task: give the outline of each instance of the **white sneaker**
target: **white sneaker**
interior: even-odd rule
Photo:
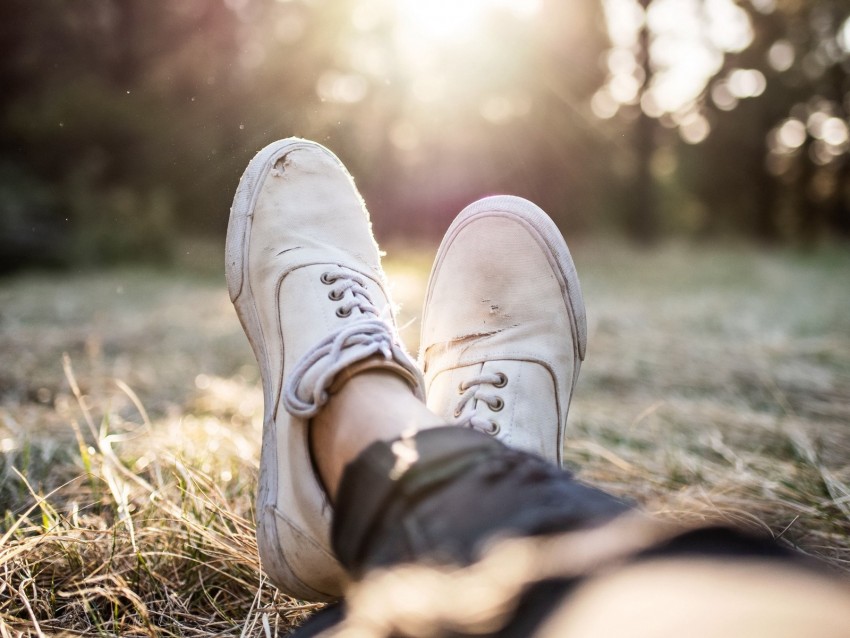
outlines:
[[[532,452],[562,466],[568,408],[586,348],[585,308],[576,271],[564,239],[551,219],[537,206],[519,197],[499,196],[479,200],[463,210],[449,228],[439,248],[430,278],[423,312],[420,361],[425,373],[427,406],[443,418],[490,433],[509,446]]]
[[[226,247],[226,273],[230,295],[259,364],[263,383],[265,411],[257,507],[257,541],[264,569],[274,583],[291,596],[309,600],[327,600],[340,596],[346,578],[334,555],[330,542],[331,506],[312,463],[308,438],[309,420],[324,405],[336,376],[338,385],[354,371],[376,366],[397,371],[421,397],[421,375],[399,344],[376,245],[367,212],[347,170],[331,152],[318,144],[294,138],[271,143],[253,158],[242,177],[231,208]]]

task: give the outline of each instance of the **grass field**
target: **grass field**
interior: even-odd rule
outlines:
[[[22,634],[197,636],[265,636],[300,621],[317,607],[282,596],[261,577],[253,534],[253,501],[262,417],[262,397],[251,352],[227,298],[218,249],[194,245],[177,268],[20,275],[0,283],[0,638]],[[810,254],[759,251],[750,247],[697,247],[671,244],[647,253],[608,242],[573,246],[588,306],[589,348],[571,410],[567,458],[582,478],[640,502],[661,515],[681,519],[721,518],[760,528],[843,571],[850,571],[850,249],[837,247]],[[432,251],[389,247],[388,269],[409,349],[416,351],[420,306]]]

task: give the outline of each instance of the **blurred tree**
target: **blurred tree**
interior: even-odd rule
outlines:
[[[175,10],[140,2],[80,0],[73,3],[54,1],[50,10],[17,0],[9,1],[14,23],[3,25],[12,32],[0,74],[14,91],[4,94],[0,162],[30,176],[29,183],[46,185],[51,211],[49,224],[63,240],[20,255],[22,261],[37,262],[43,258],[100,261],[129,258],[164,259],[168,255],[176,208],[187,203],[182,199],[187,190],[175,179],[176,147],[185,130],[197,129],[181,96],[186,86],[216,78],[201,73],[205,62],[198,51],[206,40],[216,39],[217,55],[226,55],[228,41],[236,42],[229,10],[218,2],[195,0]],[[20,242],[21,230],[10,222],[12,208],[4,206],[0,219],[3,248]],[[188,50],[198,52],[189,67],[181,69],[178,60]],[[197,177],[198,155],[190,158]],[[202,149],[206,154],[211,136],[207,135]]]
[[[653,240],[662,228],[660,216],[660,198],[655,196],[658,173],[673,173],[662,164],[671,164],[666,149],[678,143],[665,131],[677,131],[681,141],[693,145],[703,143],[711,129],[709,120],[711,108],[706,87],[722,70],[726,57],[749,47],[753,38],[751,23],[746,12],[732,0],[604,0],[611,47],[607,56],[608,78],[594,96],[592,106],[597,116],[603,119],[617,118],[631,125],[629,154],[630,178],[626,183],[625,221],[633,237],[643,242]]]
[[[633,182],[634,195],[629,213],[629,229],[633,237],[643,243],[647,243],[657,238],[658,230],[657,216],[655,212],[654,181],[651,168],[653,158],[656,152],[656,122],[647,108],[640,108],[637,112],[634,130],[635,171]],[[644,19],[638,32],[636,69],[640,70],[635,78],[640,86],[635,97],[649,96],[654,71],[651,50],[652,40],[648,20]],[[642,11],[646,15],[650,4],[650,0],[639,0]]]
[[[777,6],[779,34],[768,50],[768,60],[785,95],[783,119],[776,118],[767,136],[769,152],[766,166],[778,180],[782,197],[796,205],[776,207],[773,223],[781,235],[810,243],[826,233],[839,233],[850,237],[850,94],[850,5],[840,0],[822,0],[808,3],[781,2]]]
[[[605,4],[612,47],[608,55],[609,77],[592,102],[597,116],[633,122],[631,199],[627,209],[633,235],[644,240],[663,227],[685,227],[701,233],[742,232],[766,239],[813,238],[825,232],[847,233],[847,174],[848,75],[850,71],[850,5],[840,0],[741,0],[737,4],[731,0],[607,0]],[[656,188],[663,197],[651,198]],[[669,135],[677,130],[679,141]]]

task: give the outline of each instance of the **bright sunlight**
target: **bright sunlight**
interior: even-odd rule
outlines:
[[[506,11],[518,18],[529,19],[537,14],[541,4],[540,0],[428,0],[400,0],[396,5],[398,30],[403,38],[410,38],[432,46],[465,40],[475,35],[489,13],[497,10]]]

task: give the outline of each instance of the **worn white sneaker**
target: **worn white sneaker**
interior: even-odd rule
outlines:
[[[463,210],[449,228],[439,248],[429,281],[423,314],[420,359],[425,374],[427,406],[443,418],[487,432],[510,446],[531,452],[561,465],[568,409],[586,347],[585,309],[576,271],[565,241],[551,219],[537,206],[519,197],[497,196],[479,200]]]
[[[308,437],[309,421],[326,402],[335,377],[338,384],[355,371],[377,366],[397,371],[421,398],[421,374],[398,342],[376,243],[372,236],[368,214],[347,170],[331,152],[315,143],[293,138],[272,143],[253,158],[241,179],[231,208],[226,247],[226,273],[230,295],[259,364],[263,385],[265,410],[257,508],[257,539],[264,570],[278,587],[292,596],[309,600],[328,600],[339,596],[346,578],[332,551],[330,540],[331,506],[312,463]]]

